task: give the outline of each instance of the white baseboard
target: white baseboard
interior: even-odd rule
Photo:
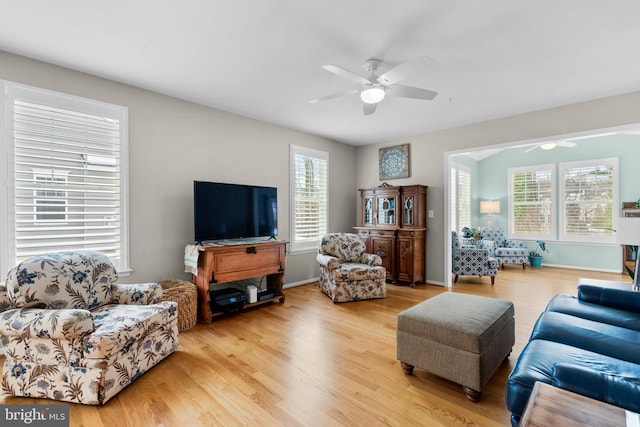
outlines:
[[[315,282],[319,281],[319,277],[315,277],[317,278],[312,278],[297,282],[290,283],[283,285],[284,290],[285,289],[297,286],[306,285]]]
[[[603,269],[587,267],[580,267],[567,265],[553,264],[542,263],[543,268],[544,266],[556,268],[560,268],[576,270],[594,271],[598,272],[615,273],[622,273],[622,268],[615,270],[617,269]]]

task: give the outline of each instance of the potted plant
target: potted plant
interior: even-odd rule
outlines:
[[[475,228],[463,227],[462,231],[464,239],[465,238],[471,238],[480,239],[482,238],[482,234],[476,229]]]
[[[529,259],[531,267],[537,268],[541,268],[542,260],[542,255],[537,249],[529,251]],[[546,242],[539,240],[537,240],[537,244],[542,252],[549,252],[546,248]]]

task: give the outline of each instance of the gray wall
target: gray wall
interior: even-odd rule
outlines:
[[[0,51],[0,79],[12,81],[129,107],[130,179],[130,244],[132,276],[120,278],[123,284],[173,278],[189,279],[182,264],[184,245],[193,242],[193,180],[201,180],[273,186],[278,188],[279,225],[279,239],[289,239],[289,145],[294,144],[329,152],[331,201],[329,221],[332,230],[350,230],[355,224],[355,148],[351,146],[166,96]],[[315,253],[288,254],[285,283],[290,284],[308,280],[318,276]]]
[[[428,209],[434,210],[434,217],[427,219],[428,230],[427,237],[427,281],[431,283],[444,284],[446,279],[445,244],[445,153],[478,147],[496,145],[625,125],[640,124],[640,91],[626,94],[545,110],[440,131],[397,140],[382,144],[375,144],[359,147],[357,154],[357,187],[375,187],[381,183],[378,179],[378,148],[386,146],[407,143],[411,143],[411,178],[389,181],[394,185],[403,185],[412,183],[428,185]]]

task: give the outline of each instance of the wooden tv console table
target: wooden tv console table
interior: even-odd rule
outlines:
[[[287,241],[270,241],[266,242],[228,245],[218,244],[206,245],[200,249],[198,260],[198,274],[191,277],[197,287],[198,297],[198,319],[204,323],[211,323],[214,315],[211,310],[210,303],[210,294],[211,286],[224,283],[261,276],[266,276],[266,290],[275,293],[272,297],[252,303],[245,303],[244,308],[251,307],[267,303],[277,299],[282,303],[285,299],[283,287],[285,266],[285,252]]]

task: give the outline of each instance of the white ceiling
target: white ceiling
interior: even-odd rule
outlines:
[[[102,2],[73,0],[3,0],[0,12],[0,49],[272,123],[356,145],[382,142],[451,127],[640,90],[640,0],[548,0],[526,1],[502,0],[317,0],[111,0]],[[364,75],[363,62],[370,57],[384,59],[382,70],[425,55],[431,58],[417,61],[403,84],[435,90],[440,94],[432,101],[386,97],[373,115],[364,117],[358,94],[313,105],[308,100],[357,87],[354,83],[323,70],[320,66],[331,63]]]

